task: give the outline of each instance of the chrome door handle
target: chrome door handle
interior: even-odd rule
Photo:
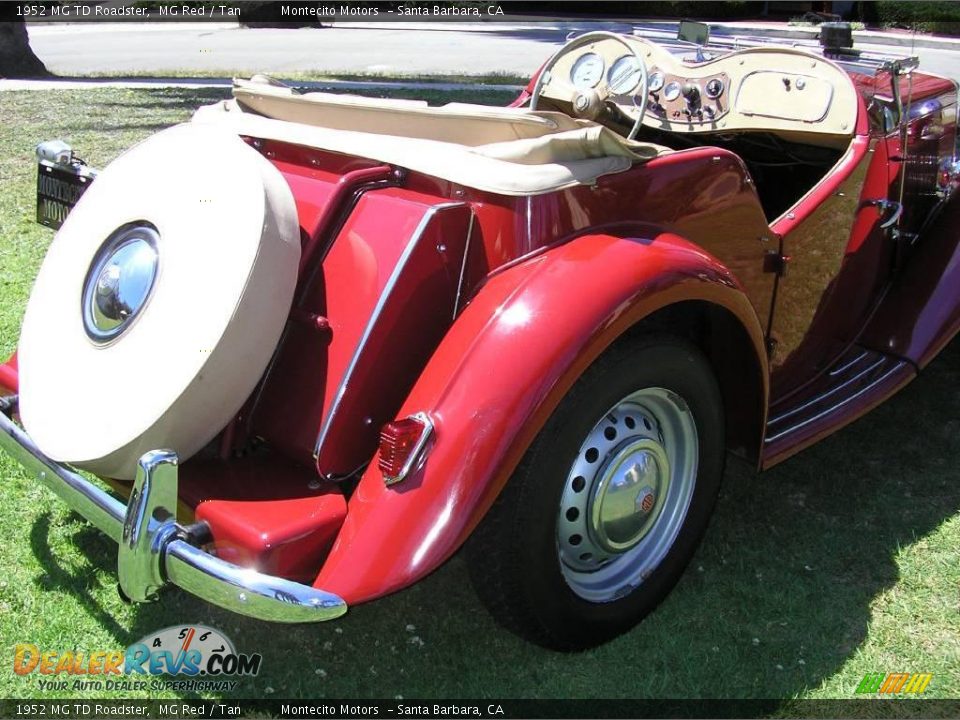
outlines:
[[[864,205],[877,207],[881,215],[886,217],[881,222],[879,227],[883,229],[887,229],[895,225],[899,220],[903,212],[903,205],[899,202],[886,199],[876,199],[867,201]]]

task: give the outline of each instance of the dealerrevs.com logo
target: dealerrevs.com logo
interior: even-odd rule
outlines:
[[[903,672],[887,673],[867,673],[856,688],[854,692],[858,694],[880,694],[884,695],[901,694],[921,694],[925,692],[933,677],[932,673],[907,673]]]
[[[124,691],[169,689],[183,691],[231,691],[238,685],[237,677],[258,675],[263,658],[259,653],[249,654],[238,653],[231,640],[218,630],[200,625],[170,626],[148,635],[124,650],[50,650],[28,643],[16,644],[14,654],[14,672],[22,677],[34,674],[45,676],[39,680],[39,689],[54,691],[89,690],[119,690]]]

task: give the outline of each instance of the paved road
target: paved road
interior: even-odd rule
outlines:
[[[413,30],[392,22],[374,28],[336,27],[292,29],[244,29],[233,26],[138,25],[134,26],[83,25],[31,27],[31,44],[38,56],[57,74],[88,73],[118,73],[183,70],[265,72],[317,71],[422,74],[505,72],[531,74],[564,39],[566,32],[547,29],[521,31]]]
[[[630,25],[580,22],[526,27],[494,23],[440,25],[388,23],[373,26],[360,24],[308,29],[245,29],[229,24],[91,24],[31,26],[31,44],[38,55],[56,74],[97,73],[114,74],[195,70],[228,73],[270,72],[280,75],[297,71],[314,71],[425,74],[461,73],[480,74],[499,72],[529,76],[564,40],[569,32],[601,28],[630,33]],[[925,69],[960,79],[960,52],[921,48],[916,50]],[[886,50],[902,54],[907,48],[872,46],[868,50]]]

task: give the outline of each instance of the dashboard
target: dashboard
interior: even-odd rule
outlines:
[[[729,76],[724,72],[717,73],[704,77],[689,77],[688,74],[678,75],[655,68],[650,72],[648,83],[649,96],[647,102],[647,112],[672,122],[692,124],[712,123],[726,115],[729,109],[730,83]]]
[[[643,112],[643,126],[681,133],[731,131],[754,129],[818,135],[824,144],[841,144],[854,133],[858,104],[857,93],[848,75],[832,62],[802,50],[785,47],[748,48],[697,62],[680,58],[663,47],[642,38],[625,36],[603,37],[579,46],[572,43],[569,52],[560,51],[552,60],[548,78],[542,83],[541,96],[552,101],[587,106],[576,97],[592,93],[613,104],[633,121]],[[642,86],[646,68],[646,94]]]

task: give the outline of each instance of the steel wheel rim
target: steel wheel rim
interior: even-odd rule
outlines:
[[[582,599],[597,603],[614,601],[632,592],[659,566],[679,535],[694,493],[699,457],[697,427],[689,406],[678,394],[663,388],[644,388],[621,399],[595,424],[581,445],[565,479],[556,525],[556,542],[561,571],[568,586]]]

